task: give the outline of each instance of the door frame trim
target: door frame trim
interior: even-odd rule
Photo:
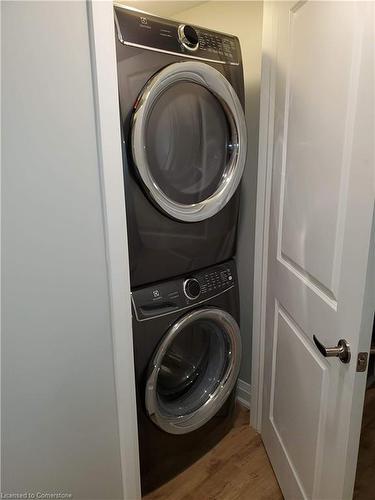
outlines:
[[[268,255],[269,221],[272,172],[274,108],[275,98],[275,69],[272,59],[274,53],[277,37],[275,8],[272,2],[265,2],[263,8],[262,52],[260,106],[259,131],[258,165],[255,233],[253,307],[251,384],[252,390],[250,421],[250,425],[261,433],[262,417],[262,410],[265,328]]]
[[[119,452],[123,488],[122,499],[140,500],[141,496],[135,386],[129,265],[125,205],[119,107],[117,98],[118,94],[117,69],[115,46],[115,32],[113,18],[113,2],[100,2],[88,0],[87,3],[94,99],[94,106],[96,117],[96,128],[101,185],[102,206],[105,235],[105,248],[107,264],[108,282],[113,350],[114,376],[118,420]]]

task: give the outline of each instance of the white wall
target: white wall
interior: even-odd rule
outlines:
[[[2,493],[62,492],[72,494],[74,499],[120,499],[122,495],[119,437],[116,404],[106,255],[88,26],[87,3],[82,2],[2,2],[2,362]]]
[[[257,164],[259,124],[259,111],[261,60],[261,46],[263,3],[254,1],[209,1],[173,15],[174,19],[233,34],[238,36],[241,44],[244,69],[246,108],[246,115],[248,131],[248,152],[247,163],[242,183],[242,193],[239,228],[237,258],[241,292],[241,332],[243,344],[243,360],[240,374],[240,378],[250,384],[251,364],[251,343],[252,321],[253,286],[254,237],[255,227]]]
[[[205,3],[204,1],[196,0],[180,0],[176,1],[168,0],[161,1],[155,0],[116,0],[117,3],[121,3],[128,6],[150,13],[163,17],[171,18],[172,15],[181,11],[186,10],[200,4]]]

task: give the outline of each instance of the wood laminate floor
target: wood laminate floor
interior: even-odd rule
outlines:
[[[144,497],[145,500],[282,500],[283,498],[263,445],[259,434],[249,426],[249,411],[237,404],[234,428],[222,439],[220,443],[186,470],[158,489]]]
[[[362,423],[361,436],[358,460],[356,479],[353,499],[358,500],[373,500],[375,497],[375,488],[374,484],[375,474],[375,385],[366,391],[363,419]]]

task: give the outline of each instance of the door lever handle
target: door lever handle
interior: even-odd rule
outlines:
[[[314,342],[318,349],[324,357],[338,357],[342,363],[349,363],[351,356],[350,347],[348,342],[344,339],[340,339],[336,347],[326,347],[319,341],[315,335],[313,335]]]

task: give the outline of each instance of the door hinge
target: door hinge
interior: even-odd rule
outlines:
[[[368,352],[360,352],[358,353],[357,362],[357,366],[356,371],[359,372],[365,372],[367,368],[368,360]]]

